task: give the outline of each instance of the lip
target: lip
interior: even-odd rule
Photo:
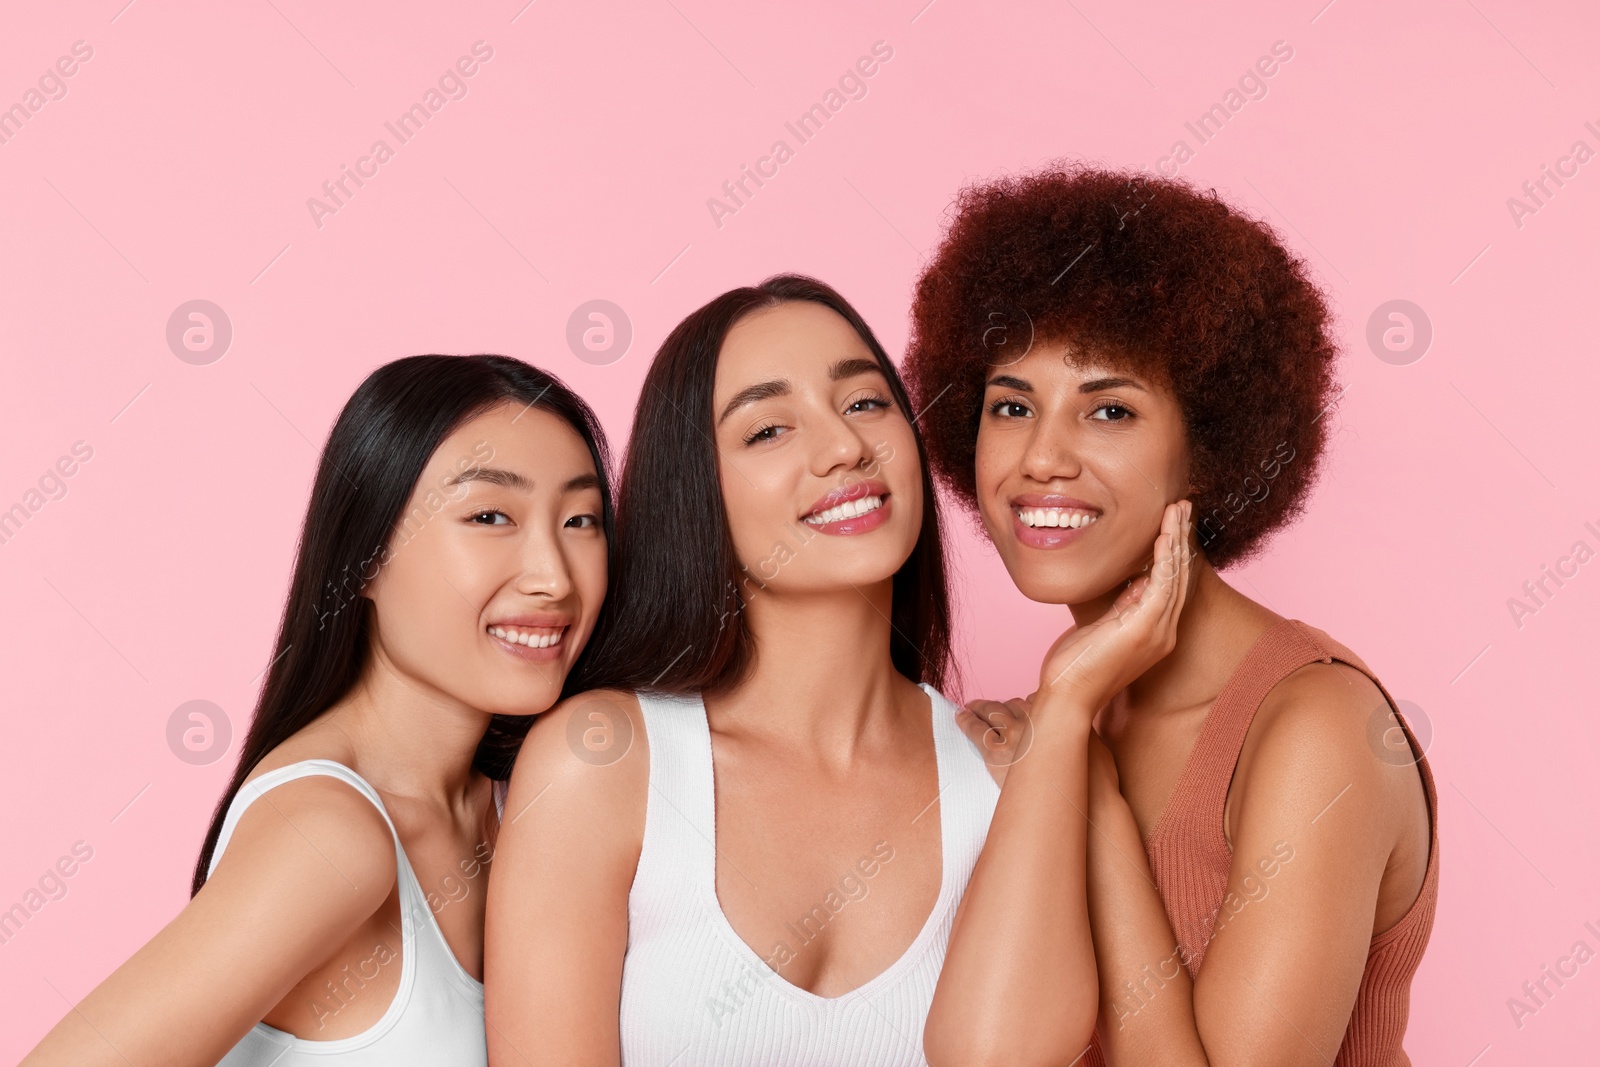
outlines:
[[[1076,528],[1046,527],[1030,527],[1021,521],[1020,508],[1069,508],[1093,512],[1097,515],[1104,514],[1101,509],[1085,501],[1059,494],[1026,493],[1010,498],[1008,510],[1012,516],[1013,535],[1020,544],[1036,549],[1051,550],[1067,547],[1079,539],[1091,529],[1093,524]]]
[[[870,479],[865,481],[853,482],[830,491],[820,498],[800,517],[803,522],[805,517],[850,501],[870,496],[888,497],[888,489],[881,480]]]
[[[566,654],[567,640],[573,621],[569,616],[551,612],[538,613],[526,613],[499,617],[485,622],[483,632],[495,646],[510,655],[526,662],[545,663],[559,660]],[[500,638],[487,632],[489,626],[529,628],[560,628],[562,632],[554,644],[541,648],[534,648]]]
[[[865,495],[877,495],[881,497],[881,503],[879,507],[862,515],[839,520],[825,524],[814,524],[802,521],[801,524],[805,530],[836,536],[849,536],[866,533],[881,526],[888,521],[893,505],[892,499],[887,492]],[[830,507],[837,506],[837,503],[826,505]]]

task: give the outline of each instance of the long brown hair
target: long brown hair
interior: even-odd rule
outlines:
[[[811,301],[833,310],[849,323],[881,367],[894,401],[911,421],[911,406],[896,369],[864,320],[839,293],[817,279],[784,273],[722,294],[686,317],[664,340],[644,380],[619,486],[616,543],[607,609],[591,643],[592,655],[575,675],[575,688],[619,688],[674,693],[714,690],[738,682],[749,668],[755,649],[744,615],[740,569],[729,528],[713,439],[713,388],[719,352],[731,327],[750,312],[794,301]],[[890,649],[893,665],[904,677],[942,689],[953,680],[950,613],[939,510],[921,437],[912,421],[925,500],[919,537],[912,554],[893,577]]]

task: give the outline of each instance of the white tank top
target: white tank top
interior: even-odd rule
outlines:
[[[704,706],[700,698],[638,694],[648,744],[649,784],[642,849],[629,896],[629,931],[621,985],[620,1038],[623,1067],[699,1067],[705,1065],[780,1067],[880,1067],[924,1065],[922,1030],[939,974],[955,910],[983,844],[999,792],[979,751],[956,726],[954,706],[933,687],[922,684],[931,701],[939,794],[922,816],[939,819],[943,870],[938,897],[921,930],[901,957],[853,991],[837,997],[820,997],[785,980],[739,937],[720,908],[715,889],[715,807],[711,741]]]
[[[246,807],[272,788],[304,776],[325,775],[346,781],[379,808],[395,839],[401,920],[400,973],[399,986],[383,1017],[361,1034],[334,1040],[301,1039],[259,1021],[219,1062],[218,1067],[443,1067],[487,1067],[483,986],[460,966],[439,928],[377,791],[352,769],[335,761],[313,758],[267,772],[244,784],[229,805],[207,873],[214,869]],[[350,971],[358,984],[363,967],[393,966],[393,957],[379,952]],[[329,993],[329,1005],[339,1004]]]

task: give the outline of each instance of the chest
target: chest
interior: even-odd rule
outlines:
[[[931,750],[921,760],[876,762],[852,773],[820,776],[817,770],[744,752],[717,755],[715,808],[716,894],[724,915],[738,936],[787,982],[827,998],[849,991],[888,967],[917,937],[939,897],[942,867],[938,774]]]
[[[1101,725],[1101,735],[1115,758],[1121,793],[1128,804],[1143,839],[1147,839],[1168,806],[1187,771],[1211,704],[1207,702],[1192,707],[1150,715],[1122,713],[1108,715]]]
[[[481,981],[483,973],[483,936],[488,881],[492,865],[498,823],[491,805],[468,821],[448,821],[433,817],[412,816],[402,810],[391,815],[430,914],[460,965],[469,975]]]

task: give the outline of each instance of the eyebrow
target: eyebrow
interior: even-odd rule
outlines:
[[[1080,384],[1078,391],[1085,394],[1114,388],[1129,387],[1145,391],[1144,387],[1136,381],[1128,378],[1108,376],[1089,380]],[[986,386],[998,386],[1025,392],[1032,392],[1033,388],[1030,382],[1011,375],[1000,374],[988,380]]]
[[[726,404],[717,420],[718,426],[734,412],[744,406],[775,397],[789,395],[791,387],[788,379],[772,379],[757,383],[737,392]],[[830,381],[839,381],[869,373],[883,375],[883,369],[876,361],[857,357],[848,357],[835,362],[829,369]]]
[[[501,468],[483,467],[472,467],[444,483],[448,486],[481,481],[525,492],[533,492],[534,482],[517,472]],[[559,487],[562,493],[591,488],[599,488],[599,477],[591,471],[570,478]]]

